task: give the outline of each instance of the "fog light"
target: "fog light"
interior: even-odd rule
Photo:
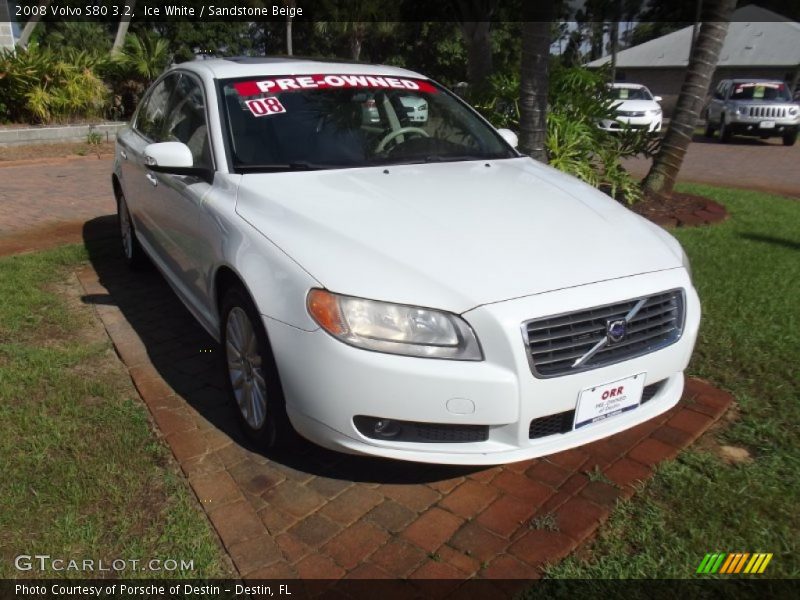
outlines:
[[[400,432],[400,426],[393,421],[388,419],[380,419],[375,421],[373,428],[376,435],[386,438],[391,438],[397,436]]]

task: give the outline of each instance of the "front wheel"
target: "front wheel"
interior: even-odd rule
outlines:
[[[783,135],[783,146],[793,146],[796,142],[798,135],[798,131],[792,131],[794,132],[787,133]]]
[[[224,365],[228,392],[236,410],[240,423],[248,438],[265,449],[287,447],[296,437],[286,414],[284,399],[275,362],[261,317],[249,295],[237,285],[226,292],[221,307],[221,327]]]

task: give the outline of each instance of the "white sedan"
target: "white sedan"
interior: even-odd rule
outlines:
[[[669,234],[589,186],[517,152],[513,132],[494,129],[463,101],[424,75],[393,67],[283,59],[231,58],[177,64],[154,83],[118,139],[112,180],[118,207],[124,254],[131,267],[149,257],[195,317],[221,343],[230,399],[247,434],[267,447],[292,441],[292,431],[334,450],[416,461],[458,464],[499,464],[553,453],[622,431],[666,411],[680,399],[700,320],[700,307],[682,248]],[[426,121],[409,120],[410,96],[426,102]],[[364,98],[374,99],[375,109],[365,119]]]
[[[662,126],[663,114],[660,104],[662,98],[658,96],[653,96],[647,87],[638,84],[626,83],[615,83],[609,86],[614,101],[612,107],[616,116],[612,119],[602,119],[598,126],[605,131],[619,131],[625,128],[645,129],[651,132],[659,132]]]

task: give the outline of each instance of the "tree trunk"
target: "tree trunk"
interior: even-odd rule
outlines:
[[[522,26],[522,51],[520,81],[520,124],[519,147],[522,152],[541,162],[547,162],[546,143],[546,131],[547,103],[549,76],[550,20],[546,21],[524,22]]]
[[[115,39],[111,51],[111,55],[118,53],[124,45],[125,40],[130,24],[131,17],[126,15],[132,15],[135,7],[136,0],[126,0],[125,5],[125,9],[123,9],[123,15],[119,23]]]
[[[32,16],[26,23],[20,36],[16,43],[17,46],[24,48],[27,46],[33,32],[41,17],[37,14],[36,16]],[[50,5],[51,1],[52,0],[40,0],[37,6],[46,8]]]
[[[703,22],[690,57],[686,74],[671,122],[649,172],[644,181],[644,190],[646,195],[665,198],[671,194],[686,152],[691,141],[696,122],[703,107],[727,32],[729,21],[737,0],[705,0],[705,6]]]
[[[354,28],[351,34],[350,47],[352,60],[359,61],[362,48],[362,41],[355,27]]]
[[[471,86],[471,93],[479,92],[487,86],[489,77],[493,74],[493,66],[490,25],[489,21],[473,22],[461,22],[460,27],[467,52],[467,59],[468,79]]]
[[[286,28],[286,47],[288,56],[293,56],[293,17],[287,15]],[[293,9],[296,5],[296,0],[285,0],[285,3],[288,8]]]

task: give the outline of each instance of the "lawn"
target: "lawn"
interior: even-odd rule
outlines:
[[[800,201],[752,192],[686,184],[681,191],[705,195],[725,204],[732,216],[727,222],[710,227],[675,230],[690,257],[704,313],[698,343],[689,371],[733,393],[737,404],[728,425],[711,433],[673,461],[662,464],[655,475],[631,500],[620,503],[591,546],[546,571],[549,578],[691,578],[706,552],[774,552],[766,577],[800,577],[800,477],[800,261]],[[729,465],[719,457],[719,444],[745,448],[753,461]]]
[[[0,259],[0,405],[0,578],[26,577],[103,576],[109,573],[16,571],[13,560],[20,555],[44,555],[67,560],[104,560],[107,568],[113,559],[140,560],[139,569],[148,559],[193,561],[194,570],[145,572],[124,570],[123,577],[222,577],[231,575],[214,533],[163,442],[156,437],[149,424],[146,409],[140,401],[125,370],[115,356],[104,330],[95,321],[89,307],[80,303],[80,291],[71,271],[86,260],[85,250],[75,245],[52,251]]]

